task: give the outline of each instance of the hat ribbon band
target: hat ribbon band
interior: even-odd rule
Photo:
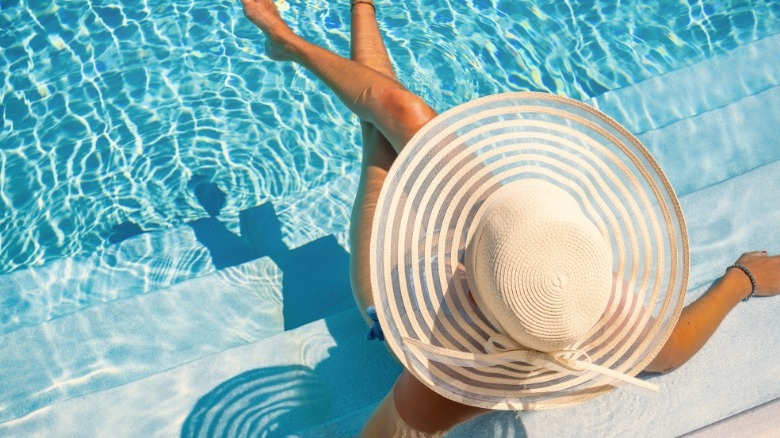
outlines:
[[[493,335],[486,343],[486,354],[457,351],[435,346],[410,338],[402,337],[404,345],[414,349],[427,359],[435,362],[472,368],[477,365],[486,366],[504,365],[518,362],[522,362],[539,367],[569,375],[578,376],[585,372],[593,372],[611,380],[608,384],[614,386],[628,384],[628,388],[635,390],[644,394],[656,394],[660,389],[658,385],[637,378],[593,363],[590,358],[585,352],[578,350],[565,350],[546,352],[525,349],[504,335]],[[585,360],[573,358],[578,356]]]

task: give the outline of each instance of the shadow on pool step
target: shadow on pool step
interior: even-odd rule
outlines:
[[[13,331],[0,337],[4,352],[0,357],[0,423],[17,418],[35,410],[79,396],[128,384],[206,356],[283,333],[281,310],[281,273],[270,259],[262,258],[246,264],[222,270],[154,292],[102,303],[32,326]]]
[[[276,436],[288,436],[295,433],[299,428],[314,425],[325,420],[329,409],[327,393],[315,371],[304,365],[291,364],[282,366],[273,366],[254,369],[242,373],[223,382],[199,399],[195,406],[185,420],[181,430],[181,438],[212,436],[217,434],[239,436],[262,436],[269,434]]]
[[[219,220],[218,216],[225,204],[227,196],[217,184],[201,176],[196,175],[188,183],[198,201],[209,216],[205,218],[198,219],[187,224],[192,228],[197,238],[210,252],[214,266],[219,269],[235,266],[261,257],[244,234],[238,235],[230,231],[225,223]]]
[[[292,331],[258,342],[267,345],[262,358],[255,356],[254,362],[260,364],[271,356],[285,364],[260,366],[239,373],[223,381],[201,396],[189,413],[181,429],[181,437],[202,436],[312,436],[336,429],[346,433],[325,436],[354,436],[359,433],[367,417],[392,386],[401,369],[390,357],[382,343],[367,341],[362,334],[365,326],[356,308],[351,309]],[[218,362],[232,355],[238,358],[246,354],[237,349],[224,352],[214,359],[214,363],[202,363],[207,367],[219,367]],[[295,349],[296,338],[305,344],[298,353]],[[283,352],[273,348],[274,344],[285,347]],[[327,351],[319,350],[327,346]]]
[[[226,195],[216,184],[202,177],[194,178],[189,184],[201,205],[209,216],[188,223],[199,243],[208,249],[214,267],[221,269],[237,266],[265,256],[270,257],[283,273],[283,290],[285,331],[342,311],[354,306],[349,279],[349,255],[331,234],[292,250],[287,247],[282,239],[281,223],[271,203],[267,203],[240,212],[239,217],[240,234],[232,233],[218,216],[225,203]],[[136,232],[141,229],[125,224],[117,232]]]
[[[385,396],[402,369],[391,357],[382,343],[365,341],[365,324],[355,307],[290,331],[276,334],[245,345],[223,350],[123,385],[82,394],[45,407],[16,421],[0,422],[0,436],[46,436],[57,430],[57,436],[302,436],[311,436],[297,431],[312,429],[354,412],[367,412]],[[351,428],[359,430],[363,424],[352,424]]]
[[[282,242],[281,224],[271,204],[267,203],[256,207],[242,211],[240,215],[241,236],[251,243],[253,249],[257,255],[270,257],[283,273],[283,305],[285,330],[289,330],[353,307],[355,303],[352,296],[349,275],[349,255],[332,235],[321,238],[295,249],[291,250]]]

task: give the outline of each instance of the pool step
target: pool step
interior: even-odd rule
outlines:
[[[616,119],[644,143],[667,173],[678,194],[686,194],[732,177],[763,164],[780,159],[780,148],[777,143],[777,122],[780,118],[780,107],[776,103],[780,94],[780,77],[775,72],[780,71],[780,34],[747,44],[708,60],[646,80],[628,87],[608,92],[591,99],[590,103]]]
[[[745,436],[750,437],[776,437],[780,435],[780,428],[778,428],[778,418],[780,418],[780,398],[773,401],[741,413],[685,435],[684,438],[712,438]]]
[[[704,61],[639,82],[620,89],[612,90],[590,99],[590,103],[609,114],[635,135],[662,128],[683,119],[729,105],[745,97],[760,93],[780,84],[780,77],[776,73],[780,68],[780,35],[775,35],[736,48]]]
[[[21,328],[0,337],[3,353],[0,357],[0,422],[14,419],[43,407],[87,394],[126,384],[223,350],[252,342],[282,332],[281,273],[269,258],[264,258],[180,283],[161,291],[124,298],[100,304],[30,327]]]
[[[780,118],[780,85],[754,95],[748,96],[726,106],[689,117],[656,130],[652,130],[639,135],[639,139],[648,147],[667,174],[678,195],[686,194],[741,174],[760,165],[780,159],[780,148],[777,135],[777,122]]]
[[[277,211],[285,244],[294,249],[326,236],[333,235],[345,251],[349,252],[349,226],[352,207],[357,191],[360,174],[360,170],[352,170],[337,178],[306,193],[301,193],[299,197],[292,197],[273,202]]]
[[[91,305],[129,296],[143,294],[173,285],[182,281],[211,273],[214,269],[209,253],[196,239],[190,227],[141,234],[109,247],[92,255],[56,260],[44,265],[17,271],[0,276],[0,305],[4,311],[0,314],[0,335],[23,327],[30,326],[73,312]]]
[[[365,341],[365,326],[357,310],[353,309],[262,340],[207,356],[126,385],[79,396],[46,407],[19,419],[0,424],[0,436],[44,436],[55,430],[59,436],[264,436],[263,431],[275,436],[303,436],[298,431],[327,422],[351,412],[361,412],[371,408],[387,393],[400,369],[380,343]]]
[[[332,234],[325,233],[314,239],[292,248],[283,242],[280,220],[276,212],[276,206],[267,203],[241,212],[241,235],[249,242],[257,254],[270,257],[283,273],[284,326],[286,331],[355,307],[355,303],[351,290],[349,274],[349,254]],[[305,223],[296,223],[295,227],[304,227],[313,225]],[[319,220],[324,219],[316,215]]]
[[[334,235],[345,250],[349,252],[348,235],[348,227],[351,210],[360,177],[359,168],[346,173],[342,176],[334,179],[323,185],[301,194],[297,197],[290,197],[273,203],[281,220],[285,243],[291,248],[297,248],[307,243],[327,235]]]

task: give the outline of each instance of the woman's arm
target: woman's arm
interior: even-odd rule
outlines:
[[[735,306],[751,292],[752,286],[748,276],[739,269],[729,269],[723,277],[701,297],[684,308],[678,321],[669,339],[656,357],[644,370],[652,372],[670,372],[683,364],[699,351],[714,332],[725,317]],[[753,273],[757,285],[755,296],[770,296],[780,293],[780,256],[767,256],[766,252],[753,252],[742,255],[737,261]]]

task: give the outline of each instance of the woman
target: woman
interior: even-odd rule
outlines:
[[[350,6],[352,16],[351,61],[308,42],[295,34],[281,19],[272,0],[243,0],[244,13],[267,37],[265,48],[268,56],[275,60],[296,62],[309,70],[325,83],[351,111],[360,117],[364,146],[361,178],[351,220],[351,275],[353,291],[359,307],[363,309],[373,304],[369,259],[372,224],[380,192],[390,169],[397,156],[417,132],[438,114],[421,99],[407,90],[397,81],[377,26],[375,5],[369,0],[353,1]],[[683,364],[701,348],[730,310],[749,295],[768,296],[780,293],[780,256],[768,256],[765,251],[745,253],[736,262],[737,268],[731,269],[703,296],[683,309],[670,335],[658,353],[643,370],[652,372],[669,372]],[[420,382],[409,370],[405,369],[388,396],[384,399],[364,429],[364,436],[393,436],[404,431],[409,435],[439,434],[489,410],[452,401]]]

